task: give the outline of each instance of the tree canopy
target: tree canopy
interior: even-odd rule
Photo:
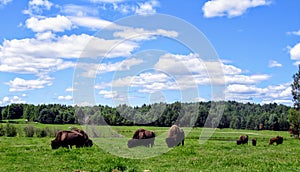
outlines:
[[[175,102],[170,104],[162,103],[157,103],[149,105],[136,106],[134,107],[123,104],[116,107],[111,107],[106,105],[88,106],[69,106],[57,104],[40,105],[24,104],[13,104],[1,107],[1,119],[10,119],[23,118],[29,121],[34,121],[44,123],[67,124],[65,123],[76,124],[89,124],[100,125],[104,124],[113,125],[135,125],[170,126],[180,120],[182,125],[199,127],[203,127],[209,114],[212,102],[183,103]],[[289,130],[288,114],[291,107],[279,104],[273,103],[263,105],[251,103],[242,103],[234,101],[226,101],[228,102],[223,102],[225,107],[222,117],[218,126],[220,128],[251,129]],[[210,116],[211,123],[216,123],[214,116]]]

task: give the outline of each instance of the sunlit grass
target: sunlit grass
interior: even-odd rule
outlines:
[[[199,137],[203,129],[197,127],[188,133],[185,142],[185,146],[180,146],[173,149],[168,149],[164,141],[165,133],[169,129],[162,127],[142,127],[157,132],[158,136],[155,141],[155,145],[153,148],[139,147],[129,149],[127,146],[127,141],[136,129],[141,127],[127,127],[113,126],[112,131],[108,131],[100,137],[91,137],[95,144],[92,148],[70,149],[64,149],[52,150],[50,144],[53,137],[48,137],[40,138],[34,137],[30,138],[22,136],[14,137],[0,137],[0,171],[69,171],[71,172],[76,170],[87,171],[112,171],[117,168],[120,171],[136,171],[151,170],[151,172],[162,171],[182,171],[186,172],[203,171],[227,171],[231,172],[238,171],[300,171],[299,160],[300,162],[300,141],[290,137],[287,132],[242,130],[222,129],[217,129],[210,139],[199,145]],[[248,134],[250,139],[254,137],[257,138],[257,146],[252,146],[250,141],[248,145],[236,145],[235,141],[242,134]],[[270,138],[278,135],[284,136],[284,140],[282,145],[268,145]],[[65,126],[53,125],[46,125],[38,124],[45,127],[55,127],[68,129],[69,125]],[[109,137],[111,132],[119,134],[118,137]]]

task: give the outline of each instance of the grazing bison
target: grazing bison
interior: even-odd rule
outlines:
[[[243,144],[248,144],[248,135],[244,135],[240,136],[240,139],[238,139],[242,141],[240,142]]]
[[[239,145],[243,143],[242,142],[241,140],[237,140],[236,142],[238,146]]]
[[[257,142],[257,141],[254,137],[252,140],[252,145],[255,146],[256,146]]]
[[[248,144],[248,135],[244,135],[246,136],[243,135],[241,136],[240,136],[239,140],[236,141],[237,145],[246,144]]]
[[[91,139],[90,140],[86,132],[82,130],[77,128],[74,128],[70,131],[81,134],[84,138],[85,141],[84,146],[89,147],[90,147],[94,144],[93,143]]]
[[[83,135],[81,134],[70,131],[60,131],[56,133],[56,137],[55,139],[51,141],[51,145],[52,149],[56,149],[60,147],[60,146],[62,147],[69,148],[69,145],[71,149],[73,145],[76,145],[77,148],[85,146],[84,145],[85,141]]]
[[[140,146],[153,147],[155,138],[155,133],[151,131],[143,129],[139,129],[134,132],[132,139],[128,140],[128,147],[130,148],[138,146]]]
[[[143,137],[144,133],[146,130],[144,129],[139,129],[135,131],[133,135],[132,139],[139,139]]]
[[[132,139],[128,140],[128,145],[127,143],[128,147],[129,148],[140,146],[150,147],[151,144],[149,143],[149,139]]]
[[[270,139],[269,144],[269,145],[273,145],[273,143],[276,143],[276,145],[284,143],[283,142],[283,137],[279,136],[276,136],[278,137],[272,138]]]
[[[75,144],[76,148],[78,148],[86,146],[90,146],[89,147],[93,145],[92,141],[86,137],[81,133],[85,131],[80,132],[74,131],[65,131],[63,130],[56,133],[56,137],[55,139],[51,141],[51,145],[52,149],[57,149],[60,147],[70,148],[69,147],[69,145],[71,149]]]
[[[180,144],[184,145],[184,141],[185,135],[184,131],[176,125],[172,125],[169,131],[168,137],[166,139],[167,146],[170,148],[175,146],[179,146]]]

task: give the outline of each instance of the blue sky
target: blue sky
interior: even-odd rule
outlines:
[[[80,104],[101,104],[115,106],[121,103],[137,105],[159,102],[166,102],[171,103],[175,101],[187,102],[217,100],[233,100],[241,102],[267,103],[276,102],[292,106],[291,88],[292,76],[298,70],[297,66],[300,62],[300,0],[294,0],[212,0],[208,1],[198,0],[179,1],[161,0],[80,0],[76,1],[40,0],[23,1],[9,0],[0,0],[0,107],[12,103],[26,103],[39,104],[43,103]]]

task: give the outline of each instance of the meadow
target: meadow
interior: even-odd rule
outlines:
[[[261,131],[251,130],[217,129],[209,139],[200,144],[199,137],[204,128],[193,128],[186,136],[185,145],[176,147],[172,149],[168,149],[164,141],[168,128],[164,127],[142,127],[153,131],[158,135],[153,148],[139,147],[129,149],[127,146],[127,141],[135,130],[141,127],[135,126],[114,126],[108,131],[102,128],[98,131],[105,133],[99,136],[92,138],[94,145],[88,148],[70,149],[62,149],[52,150],[50,144],[54,137],[29,137],[19,134],[15,137],[8,137],[4,136],[0,137],[0,171],[20,172],[35,171],[67,171],[72,172],[77,171],[83,172],[102,171],[107,172],[128,171],[136,171],[141,172],[145,170],[150,170],[151,172],[180,171],[188,172],[203,171],[228,171],[232,172],[237,171],[300,171],[300,141],[291,137],[287,131],[271,131],[265,130]],[[250,141],[248,145],[236,145],[236,141],[240,135],[249,135],[250,140],[255,137],[257,140],[257,146],[252,146]],[[284,140],[282,145],[269,145],[269,139],[278,135],[284,136]],[[38,128],[48,127],[51,128],[68,129],[71,125],[55,125],[31,124]],[[29,124],[13,124],[19,129]]]

